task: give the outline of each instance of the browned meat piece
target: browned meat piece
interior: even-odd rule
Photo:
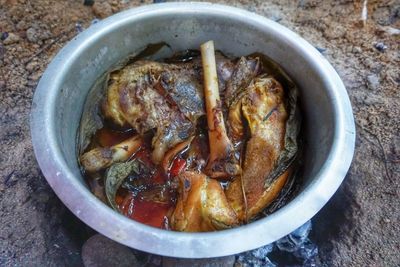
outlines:
[[[200,83],[193,68],[185,64],[176,65],[145,61],[139,61],[131,65],[127,66],[115,74],[111,76],[111,84],[108,90],[106,100],[103,106],[103,112],[106,118],[110,119],[115,123],[121,126],[127,124],[131,125],[137,131],[142,134],[152,129],[156,129],[156,133],[152,141],[153,149],[153,159],[155,163],[160,162],[166,151],[181,142],[189,138],[193,133],[196,121],[198,117],[204,114],[204,110],[202,96],[202,88]]]
[[[203,174],[194,172],[184,172],[177,177],[179,182],[179,195],[175,209],[171,217],[171,225],[172,229],[177,231],[196,232],[214,231],[216,230],[229,228],[239,224],[235,213],[229,205],[224,194],[222,187],[216,180],[210,179]]]
[[[106,117],[111,119],[116,123],[122,126],[125,122],[129,122],[132,120],[125,117],[121,108],[122,100],[119,93],[125,88],[135,91],[136,88],[146,90],[141,87],[147,87],[164,98],[163,102],[183,113],[190,120],[194,121],[200,116],[204,114],[203,93],[199,71],[194,63],[171,64],[149,61],[138,61],[133,64],[127,66],[111,75],[110,80],[111,85],[108,90],[107,98],[103,107],[103,112]],[[147,93],[150,98],[155,96],[151,93]]]
[[[267,187],[265,187],[267,177],[273,170],[276,164],[280,154],[284,148],[284,140],[286,127],[286,123],[288,116],[284,103],[284,92],[282,87],[275,79],[264,76],[255,79],[250,85],[242,96],[232,108],[236,110],[239,104],[239,111],[235,111],[236,113],[241,111],[249,126],[251,135],[250,139],[247,143],[242,175],[232,182],[226,191],[227,199],[242,221],[246,221],[254,217],[274,200],[286,182],[290,172],[290,169],[276,179]],[[234,129],[238,129],[237,135],[244,135],[240,131],[244,128],[240,125],[236,126],[239,121],[230,121]]]
[[[111,74],[106,98],[103,105],[103,115],[117,125],[122,126],[131,125],[138,133],[143,134],[152,129],[156,129],[156,133],[153,139],[153,159],[156,164],[161,161],[166,151],[181,142],[189,138],[193,133],[197,119],[205,114],[204,107],[202,79],[202,70],[199,59],[186,63],[170,64],[148,61],[138,61],[116,72]],[[232,71],[232,66],[226,58],[219,56],[219,71],[221,75],[221,84],[224,85],[225,81]]]

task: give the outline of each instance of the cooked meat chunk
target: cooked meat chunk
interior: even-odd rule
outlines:
[[[216,180],[208,178],[207,176],[201,173],[193,172],[184,172],[177,177],[179,182],[179,195],[176,206],[171,218],[171,225],[172,229],[177,231],[196,232],[214,231],[216,230],[229,228],[239,224],[235,213],[229,205],[220,184]]]
[[[200,116],[205,114],[203,97],[202,74],[201,62],[196,60],[186,63],[168,64],[149,61],[138,61],[116,72],[111,74],[106,98],[103,104],[103,115],[117,125],[133,127],[138,133],[142,134],[154,128],[156,132],[153,142],[153,160],[157,163],[161,161],[166,151],[181,142],[187,139],[193,134],[197,120]],[[220,55],[218,72],[222,74],[220,83],[224,86],[226,81],[232,72],[232,63]]]
[[[145,61],[139,61],[113,74],[111,78],[111,84],[108,90],[106,100],[103,106],[103,112],[106,118],[110,119],[115,123],[121,126],[128,124],[134,128],[138,133],[142,134],[154,128],[156,132],[152,142],[153,150],[153,159],[156,164],[161,161],[166,151],[181,142],[187,139],[193,134],[197,118],[204,114],[204,110],[202,98],[202,89],[201,85],[196,77],[196,72],[185,64],[176,65]]]
[[[255,79],[246,90],[242,97],[238,102],[241,108],[241,111],[247,123],[250,130],[250,139],[247,143],[243,165],[243,171],[242,175],[232,182],[226,191],[226,195],[229,202],[236,212],[241,220],[248,220],[252,218],[256,215],[273,201],[284,185],[288,177],[290,170],[287,171],[275,180],[269,187],[265,188],[265,181],[275,166],[281,152],[284,148],[284,141],[286,122],[288,116],[284,103],[284,92],[282,87],[274,78],[263,76]],[[235,122],[231,122],[236,129],[241,128],[235,126]]]

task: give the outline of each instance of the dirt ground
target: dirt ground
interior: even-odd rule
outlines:
[[[234,1],[218,1],[247,9],[275,20],[298,33],[319,49],[338,72],[345,84],[351,100],[357,126],[356,150],[352,165],[343,185],[328,204],[313,220],[314,226],[312,234],[319,246],[320,263],[325,266],[399,266],[400,262],[400,128],[400,0],[367,1],[368,15],[364,24],[361,20],[363,1],[339,0],[335,1],[313,0],[279,0],[259,1],[238,0]],[[32,149],[29,128],[29,116],[32,97],[39,79],[49,62],[66,42],[85,28],[96,18],[101,19],[126,8],[153,3],[153,1],[96,1],[94,6],[84,6],[82,0],[51,1],[47,0],[0,0],[0,193],[0,266],[82,266],[81,251],[84,241],[94,233],[67,210],[54,194],[39,170]]]

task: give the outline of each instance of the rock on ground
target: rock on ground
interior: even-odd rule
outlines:
[[[105,1],[95,1],[92,7],[93,12],[97,17],[101,18],[105,18],[111,15],[112,15],[112,8],[110,4]]]
[[[4,45],[8,45],[16,43],[20,40],[20,38],[17,34],[11,33],[7,33],[7,38],[6,36],[3,42]]]
[[[357,126],[356,150],[352,165],[345,181],[332,199],[314,219],[313,239],[318,242],[320,261],[324,266],[398,266],[400,259],[400,200],[400,163],[400,93],[400,45],[398,32],[400,3],[392,0],[368,1],[368,18],[364,26],[360,21],[362,2],[345,0],[335,1],[309,0],[287,1],[274,0],[262,1],[237,0],[231,1],[215,1],[230,4],[267,16],[292,29],[321,50],[327,60],[333,65],[345,83],[352,104]],[[0,132],[0,266],[82,266],[81,249],[83,244],[94,232],[73,216],[56,197],[40,172],[33,154],[29,130],[29,114],[32,97],[39,78],[53,57],[62,46],[77,34],[76,25],[85,28],[97,17],[106,16],[124,9],[143,4],[149,4],[154,1],[100,1],[108,7],[102,10],[83,5],[83,1],[17,0],[0,0]],[[163,264],[160,257],[140,254],[154,266]]]
[[[96,234],[87,240],[83,246],[81,254],[82,254],[82,259],[85,267],[105,267],[112,266],[127,267],[131,267],[140,266],[134,254],[131,249],[107,238],[99,234]]]

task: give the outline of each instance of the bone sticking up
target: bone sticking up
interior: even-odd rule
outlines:
[[[220,96],[219,95],[218,80],[216,68],[214,45],[213,41],[209,41],[201,45],[201,52],[204,80],[204,91],[206,107],[208,130],[210,153],[209,159],[206,168],[206,173],[213,178],[228,178],[237,175],[240,171],[240,167],[234,157],[234,147],[227,135],[222,112]]]

